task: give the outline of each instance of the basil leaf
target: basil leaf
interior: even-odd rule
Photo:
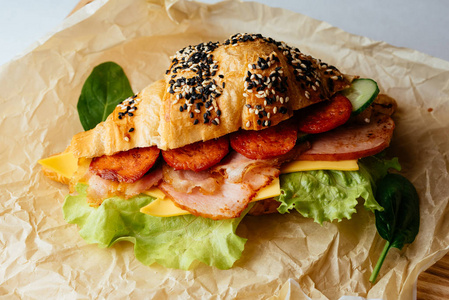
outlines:
[[[113,62],[105,62],[95,67],[84,84],[78,101],[77,108],[81,124],[85,130],[89,130],[93,128],[99,123],[105,120],[120,102],[133,95],[129,81],[121,67],[117,64]]]
[[[376,199],[380,205],[384,208],[384,211],[375,211],[376,224],[377,230],[380,236],[387,241],[382,253],[376,265],[370,278],[370,282],[375,282],[377,276],[388,252],[391,247],[402,249],[405,244],[412,243],[418,233],[420,224],[419,197],[413,184],[404,177],[398,174],[388,174],[378,183],[376,195]]]

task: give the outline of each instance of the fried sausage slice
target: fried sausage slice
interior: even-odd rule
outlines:
[[[336,94],[328,101],[324,101],[309,107],[303,110],[299,123],[299,130],[306,133],[313,134],[325,132],[333,129],[346,123],[350,117],[352,112],[352,105],[348,98],[340,94]]]
[[[93,159],[89,167],[90,171],[94,174],[99,176],[103,179],[129,183],[133,183],[142,177],[155,163],[159,155],[160,151],[157,147],[153,146],[154,147],[136,148],[126,151],[119,152],[113,155],[105,155]]]
[[[231,146],[234,150],[248,158],[253,159],[266,159],[275,157],[287,153],[295,146],[297,138],[297,129],[293,126],[291,122],[284,122],[275,126],[262,130],[257,131],[249,130],[240,130],[231,134],[230,140]]]
[[[203,171],[213,166],[223,159],[229,151],[229,140],[227,136],[225,136],[218,139],[214,139],[203,142],[201,141],[178,148],[165,151],[162,152],[162,155],[167,164],[177,170],[191,170],[197,172]]]

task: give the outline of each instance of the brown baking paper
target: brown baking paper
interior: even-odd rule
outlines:
[[[210,5],[184,1],[96,1],[71,16],[47,38],[38,42],[31,51],[0,68],[0,160],[0,294],[6,299],[151,298],[234,299],[338,299],[344,295],[390,299],[412,299],[418,274],[443,256],[449,250],[449,218],[443,217],[448,213],[449,191],[448,159],[449,141],[449,62],[428,56],[413,50],[400,48],[347,33],[326,23],[292,12],[255,3],[226,2]],[[389,253],[375,285],[371,285],[368,279],[385,243],[376,233],[374,215],[360,207],[352,219],[319,225],[297,214],[245,217],[237,232],[248,239],[242,258],[229,270],[220,270],[200,264],[190,271],[167,269],[158,265],[144,266],[135,259],[132,244],[123,242],[108,249],[86,244],[79,236],[77,227],[63,221],[61,206],[68,188],[43,177],[36,160],[64,150],[74,134],[82,130],[76,110],[76,106],[82,85],[94,66],[105,61],[115,61],[123,67],[135,92],[162,77],[169,63],[169,56],[186,45],[212,40],[220,42],[236,32],[261,33],[298,47],[302,51],[338,67],[341,71],[375,79],[383,92],[397,99],[400,108],[395,117],[397,128],[389,154],[399,156],[404,173],[415,185],[421,198],[421,229],[416,241],[402,250],[392,249]]]

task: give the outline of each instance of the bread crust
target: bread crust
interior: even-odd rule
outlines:
[[[327,99],[336,92],[349,86],[352,77],[344,75],[335,68],[284,44],[262,36],[237,34],[222,44],[211,42],[184,48],[176,53],[166,74],[165,79],[154,82],[137,95],[122,102],[105,121],[97,125],[94,129],[74,135],[68,150],[78,157],[95,157],[112,154],[138,147],[156,146],[163,150],[172,149],[196,142],[217,138],[240,129],[251,130],[260,130],[277,124],[293,116],[293,111]]]

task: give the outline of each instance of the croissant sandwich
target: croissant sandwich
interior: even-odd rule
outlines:
[[[303,53],[297,49],[258,34],[236,34],[223,43],[211,42],[183,48],[173,56],[164,78],[151,84],[133,97],[123,100],[107,118],[93,129],[76,134],[63,153],[41,160],[44,174],[50,178],[69,185],[70,192],[63,207],[65,219],[82,227],[80,233],[88,242],[107,247],[120,240],[134,241],[136,257],[147,265],[157,262],[168,267],[189,268],[194,260],[221,268],[229,268],[242,254],[244,240],[235,234],[236,225],[247,214],[257,215],[272,212],[284,213],[294,210],[319,222],[350,218],[358,199],[364,198],[365,207],[373,211],[382,209],[374,198],[371,169],[387,165],[377,154],[389,146],[395,125],[390,116],[396,108],[395,100],[385,95],[379,95],[377,84],[372,80],[343,74],[337,68]],[[186,226],[194,221],[197,226]]]

